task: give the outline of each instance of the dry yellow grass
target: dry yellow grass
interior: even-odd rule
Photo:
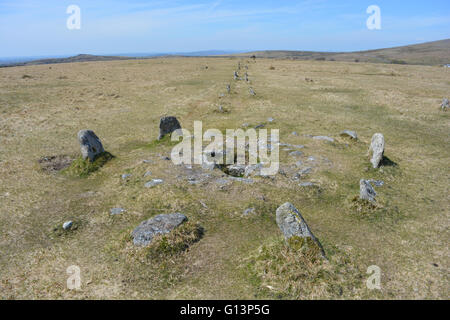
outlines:
[[[68,298],[72,299],[137,298],[284,298],[430,298],[449,299],[449,285],[449,113],[438,110],[441,100],[450,93],[449,70],[437,67],[331,62],[271,60],[241,61],[249,66],[249,77],[257,95],[249,96],[247,84],[231,80],[239,58],[165,58],[158,59],[31,66],[0,69],[0,298]],[[238,128],[245,122],[256,125],[271,117],[276,119],[268,128],[279,128],[282,142],[305,145],[304,156],[315,156],[318,164],[308,179],[319,184],[319,189],[306,190],[282,175],[271,181],[256,179],[252,185],[234,182],[222,189],[217,184],[191,185],[176,178],[184,172],[159,156],[169,154],[171,146],[152,144],[158,134],[159,118],[163,115],[176,115],[184,128],[193,130],[193,120],[202,120],[204,128]],[[204,227],[204,236],[187,250],[156,264],[128,248],[130,231],[143,220],[158,213],[182,212]],[[275,223],[275,208],[288,200],[292,202],[303,215],[330,258],[329,266],[304,265],[307,270],[285,269],[279,255],[283,254],[289,267],[302,260],[284,248],[274,252],[271,248],[278,248],[281,235]],[[102,140],[106,150],[117,157],[85,179],[43,172],[38,162],[44,156],[69,155],[74,158],[80,153],[76,135],[79,129],[93,129]],[[380,208],[364,215],[353,207],[351,199],[358,194],[360,177],[385,180],[385,186],[378,188]],[[399,166],[371,170],[365,155],[371,135],[381,131],[386,137],[386,155]],[[365,286],[366,268],[376,264],[382,269],[382,291],[370,291]],[[81,269],[82,291],[71,291],[66,288],[66,267],[77,264]],[[151,178],[162,178],[166,183],[151,189],[144,188],[144,172],[152,171]],[[78,228],[65,234],[53,230],[69,218],[77,223]],[[361,141],[353,143],[338,136],[343,129],[356,130]],[[336,138],[335,144],[312,140],[303,134],[327,135]],[[281,151],[282,169],[296,161]],[[123,215],[110,216],[109,209],[118,206],[127,209]],[[257,214],[243,217],[242,211],[255,206]],[[215,111],[220,103],[231,112],[223,114]],[[267,286],[280,290],[293,281],[292,289],[273,292]],[[122,173],[133,174],[127,182],[120,178]],[[232,95],[225,94],[227,83],[231,83]],[[273,269],[265,276],[262,271],[268,264]],[[323,282],[316,274],[327,274]],[[300,291],[302,280],[308,290]],[[272,265],[278,258],[280,265]],[[269,250],[265,256],[258,253]]]

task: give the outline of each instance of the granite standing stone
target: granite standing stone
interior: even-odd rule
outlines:
[[[367,201],[373,202],[375,201],[376,193],[370,182],[370,181],[362,179],[360,181],[360,199],[365,200],[369,200]]]
[[[176,117],[170,116],[166,116],[168,117],[163,117],[160,119],[159,134],[158,140],[162,139],[166,134],[170,134],[176,130],[181,129],[181,126],[179,122]]]
[[[82,156],[84,160],[89,159],[92,163],[96,158],[96,157],[104,152],[103,146],[100,140],[95,133],[91,130],[82,130],[78,132],[78,138],[80,145]]]
[[[296,236],[302,238],[311,238],[318,245],[322,252],[323,257],[324,256],[324,252],[322,247],[319,241],[315,237],[309,228],[306,222],[300,213],[293,204],[287,202],[282,205],[276,210],[276,221],[278,226],[283,233],[286,240],[292,237]]]
[[[375,133],[372,138],[368,153],[371,157],[370,161],[373,167],[374,168],[378,168],[380,164],[384,154],[385,143],[384,136],[380,133]]]

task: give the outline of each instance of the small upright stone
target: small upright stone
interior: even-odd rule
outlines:
[[[68,230],[72,227],[73,223],[72,221],[66,221],[65,223],[64,221],[63,228],[64,230]]]
[[[371,157],[370,161],[373,167],[374,168],[378,168],[383,158],[384,153],[385,143],[384,136],[380,133],[375,133],[372,138],[368,153]]]
[[[360,199],[365,200],[369,200],[367,201],[373,202],[375,201],[376,193],[371,184],[370,181],[362,179],[360,181]]]
[[[449,108],[450,108],[450,104],[448,99],[444,98],[442,103],[441,105],[441,109],[445,111]]]
[[[229,83],[226,88],[227,88],[227,93],[230,94],[231,92],[231,87]]]
[[[237,71],[234,71],[234,80],[238,80],[239,79],[239,75],[238,75]]]
[[[82,156],[84,160],[89,159],[92,163],[96,157],[104,152],[103,146],[100,140],[95,133],[91,130],[82,130],[78,132],[78,138],[80,145]]]
[[[251,95],[256,95],[255,90],[254,92],[253,87],[252,89],[250,86],[249,91]]]
[[[170,134],[176,130],[181,129],[181,126],[179,122],[176,117],[170,116],[166,116],[168,117],[163,117],[160,119],[159,134],[158,140],[162,139],[166,134]]]
[[[322,252],[323,257],[324,255],[323,249],[319,241],[318,241],[310,230],[308,226],[298,210],[297,210],[293,204],[287,202],[282,205],[276,210],[276,222],[280,229],[283,233],[286,240],[288,240],[293,237],[310,238],[318,245]]]

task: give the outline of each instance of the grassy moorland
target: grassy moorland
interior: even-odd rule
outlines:
[[[450,113],[439,110],[441,100],[450,93],[449,69],[439,67],[339,62],[274,60],[237,58],[159,58],[161,59],[75,63],[4,68],[0,72],[0,298],[139,299],[169,298],[211,299],[234,298],[241,299],[414,298],[449,299],[449,205]],[[280,142],[306,146],[301,157],[291,157],[288,151],[280,150],[281,172],[273,179],[255,177],[252,185],[236,181],[220,183],[223,173],[215,169],[206,180],[197,184],[187,183],[185,169],[161,158],[170,154],[171,146],[166,142],[157,143],[159,118],[163,115],[175,115],[185,128],[192,130],[194,121],[201,120],[204,128],[233,129],[247,123],[253,126],[274,118],[266,127],[280,129]],[[300,211],[324,247],[329,261],[315,259],[286,247],[275,221],[275,209],[286,201],[292,202]],[[60,169],[81,155],[76,134],[82,129],[93,129],[114,157],[96,171],[81,178]],[[129,234],[141,221],[158,213],[183,212],[190,223],[148,248],[135,248]],[[382,132],[386,140],[386,155],[392,163],[376,170],[370,168],[366,153],[372,134]],[[368,209],[355,202],[361,178],[382,180],[386,183],[377,189],[377,205]],[[299,159],[313,169],[304,179],[315,183],[315,187],[305,188],[292,178],[292,171]],[[365,284],[369,265],[378,265],[382,270],[381,290],[368,290]],[[66,268],[75,264],[81,268],[81,291],[68,290]],[[250,95],[247,82],[232,80],[238,61],[248,66],[248,75],[257,96]],[[338,135],[344,128],[358,132],[359,141],[353,142]],[[153,188],[143,187],[150,178],[162,178],[164,183]],[[312,139],[307,135],[325,135],[335,138],[334,143]],[[75,221],[71,231],[62,231],[61,224],[68,220]],[[115,207],[127,209],[123,214],[111,216],[108,210]],[[54,170],[42,158],[56,156]],[[244,209],[255,207],[254,214],[242,215]],[[217,112],[219,104],[226,109],[226,113]],[[228,82],[231,86],[231,94],[225,93]],[[120,176],[127,173],[132,175],[126,179]]]
[[[348,52],[323,52],[301,51],[260,51],[238,54],[238,56],[247,57],[254,55],[260,58],[282,58],[306,60],[320,60],[352,62],[365,62],[376,63],[399,64],[430,65],[441,65],[450,63],[450,39],[443,40],[412,45],[381,49],[364,51]]]

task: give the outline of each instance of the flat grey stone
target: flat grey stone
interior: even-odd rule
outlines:
[[[315,186],[315,184],[311,182],[302,182],[304,183],[300,183],[299,186],[302,187],[310,187]]]
[[[274,122],[275,119],[271,117],[270,116],[267,120],[269,123]]]
[[[294,132],[290,133],[295,136],[299,136],[299,135],[295,130]]]
[[[124,180],[132,176],[131,174],[123,174],[122,173],[121,178]]]
[[[152,179],[152,180],[144,184],[146,185],[143,185],[147,188],[151,188],[158,185],[163,183],[164,181],[161,179]]]
[[[220,185],[222,186],[228,184],[229,182],[229,180],[224,178],[220,178],[215,181],[215,182]]]
[[[253,180],[249,178],[246,178],[236,177],[231,176],[228,178],[234,181],[241,182],[248,184],[252,184],[254,182]]]
[[[312,138],[316,140],[322,140],[332,142],[334,142],[334,139],[330,137],[326,136],[313,136]]]
[[[147,171],[146,173],[145,171],[144,177],[146,177],[152,175],[152,172],[151,171]]]
[[[347,130],[345,130],[341,132],[340,135],[345,137],[346,136],[351,138],[352,139],[356,140],[358,139],[357,134],[355,131]]]
[[[306,147],[303,145],[295,145],[287,143],[279,143],[279,146],[283,146],[291,148],[300,149],[302,149]]]
[[[144,221],[138,226],[133,230],[132,234],[133,239],[133,243],[138,246],[145,246],[151,243],[154,237],[159,234],[166,234],[186,221],[187,221],[187,217],[183,214],[179,213],[172,213],[170,214],[161,214],[154,217],[150,219]]]
[[[126,211],[125,209],[118,207],[116,208],[114,208],[110,209],[110,214],[113,215],[117,215],[122,213]]]
[[[299,175],[302,176],[309,174],[312,170],[312,168],[311,167],[307,167],[299,171]]]
[[[299,151],[292,151],[294,152],[290,152],[289,155],[292,156],[302,156],[303,154],[303,152]]]
[[[80,145],[82,156],[84,160],[89,159],[92,163],[97,156],[104,152],[103,146],[100,140],[95,133],[91,130],[80,130],[78,133],[78,138]]]
[[[244,210],[243,214],[244,216],[248,216],[250,214],[254,214],[256,210],[256,209],[252,207],[253,208],[249,208],[245,210]]]
[[[369,148],[369,152],[368,152],[371,157],[370,161],[373,167],[374,168],[378,168],[382,159],[384,154],[385,144],[384,136],[380,133],[375,133],[372,138],[370,147]]]
[[[181,129],[181,126],[179,122],[176,117],[170,116],[166,116],[168,117],[162,117],[160,120],[159,131],[159,135],[158,140],[162,139],[166,134],[170,134],[176,130]]]
[[[370,179],[371,180],[367,180],[372,184],[373,184],[378,187],[380,187],[384,185],[384,181],[380,180],[376,180]]]

